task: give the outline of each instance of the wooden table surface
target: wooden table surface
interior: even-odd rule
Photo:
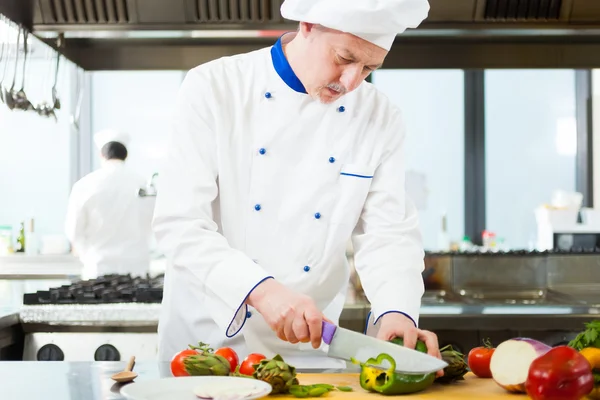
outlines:
[[[417,399],[461,400],[468,399],[478,399],[511,400],[528,399],[527,394],[512,394],[501,388],[491,379],[481,379],[469,372],[463,381],[456,382],[452,384],[443,384],[435,383],[424,391],[408,395],[400,396]],[[377,393],[370,393],[364,390],[360,386],[358,374],[297,374],[300,384],[307,385],[319,383],[324,383],[339,386],[349,386],[355,389],[351,392],[331,391],[327,398],[365,399],[374,398],[386,398],[389,396],[384,396]],[[276,398],[283,399],[296,399],[291,395],[280,395]]]

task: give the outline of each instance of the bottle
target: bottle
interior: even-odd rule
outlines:
[[[34,228],[34,220],[32,217],[28,222],[28,227],[25,238],[27,245],[25,250],[26,254],[31,255],[36,255],[38,252],[37,239]]]
[[[441,221],[441,228],[438,234],[438,248],[440,252],[445,252],[450,250],[450,240],[449,236],[447,232],[447,218],[445,214],[442,214]]]
[[[26,245],[25,238],[25,231],[24,222],[20,222],[20,229],[19,234],[17,238],[17,243],[16,247],[15,252],[22,253],[26,252],[25,251],[25,243]]]

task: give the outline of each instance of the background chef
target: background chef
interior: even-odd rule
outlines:
[[[126,167],[125,162],[128,156],[129,134],[114,130],[101,130],[94,135],[94,142],[100,154],[101,168],[85,176],[73,186],[68,205],[65,230],[74,250],[84,265],[82,279],[91,279],[108,274],[131,274],[135,276],[145,276],[149,269],[149,261],[151,230],[151,213],[147,213],[146,206],[138,196],[139,189],[145,187],[145,180],[140,176]]]
[[[324,317],[337,324],[343,307],[350,273],[344,249],[351,238],[355,251],[355,265],[372,308],[365,331],[386,340],[399,335],[412,347],[418,337],[426,341],[431,353],[439,357],[436,334],[417,329],[422,292],[423,252],[415,207],[405,195],[403,143],[405,136],[401,112],[364,79],[382,64],[397,34],[420,23],[430,10],[426,0],[286,0],[281,7],[282,17],[299,22],[299,30],[282,36],[274,46],[245,54],[219,59],[196,67],[187,74],[177,98],[168,155],[161,173],[162,189],[157,198],[154,225],[157,242],[168,259],[162,310],[159,325],[159,359],[167,360],[190,343],[202,341],[214,347],[231,346],[242,356],[253,351],[272,357],[277,352],[296,367],[342,367],[341,361],[328,359],[320,347],[321,322]]]

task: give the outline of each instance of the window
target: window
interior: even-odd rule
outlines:
[[[175,99],[185,73],[180,71],[107,71],[107,72],[92,72],[92,133],[105,129],[113,129],[125,131],[131,135],[132,140],[128,149],[129,153],[127,163],[131,168],[148,179],[156,172],[163,154],[170,129],[171,117]],[[93,148],[93,169],[97,169],[99,165],[98,150]]]
[[[497,238],[505,238],[505,245],[511,248],[527,249],[535,242],[536,228],[534,209],[543,203],[549,203],[554,190],[575,191],[576,179],[576,160],[577,142],[575,88],[575,70],[489,70],[485,72],[486,186],[486,229],[496,233]]]
[[[442,228],[442,216],[447,215],[447,230],[449,238],[454,241],[458,241],[462,238],[464,230],[464,75],[462,70],[380,70],[373,73],[372,82],[402,110],[407,131],[405,150],[406,157],[407,193],[418,206],[421,229],[426,250],[435,250],[439,248],[439,239]]]

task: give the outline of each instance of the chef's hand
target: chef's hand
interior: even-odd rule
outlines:
[[[439,348],[438,340],[436,334],[432,332],[416,328],[412,320],[400,313],[393,312],[385,314],[381,317],[380,327],[376,338],[388,341],[397,337],[403,338],[404,346],[414,349],[419,338],[425,343],[428,350],[428,354],[441,359],[442,357]],[[443,370],[437,371],[437,376],[444,376]]]
[[[248,297],[247,303],[258,311],[280,339],[293,343],[303,342],[304,343],[311,342],[313,348],[318,349],[321,343],[322,320],[326,319],[310,297],[293,291],[273,279],[268,279],[256,287]]]

